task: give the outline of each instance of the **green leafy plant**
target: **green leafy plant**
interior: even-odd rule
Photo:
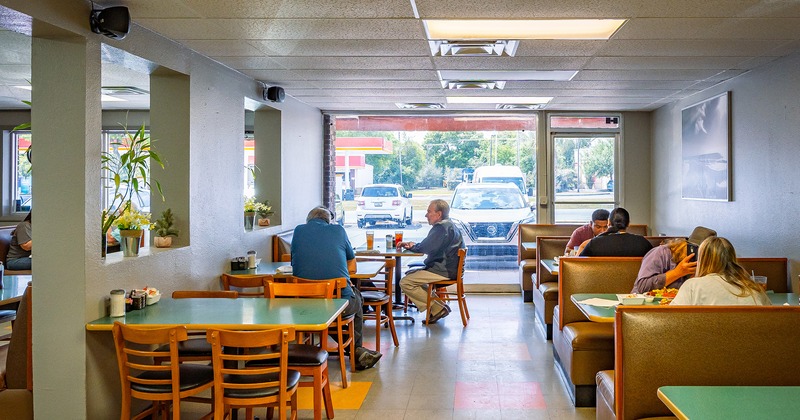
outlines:
[[[125,134],[122,140],[111,144],[115,150],[102,152],[101,161],[104,178],[111,186],[106,188],[113,188],[113,198],[106,208],[102,212],[102,231],[104,235],[108,230],[124,212],[131,209],[131,201],[135,195],[139,199],[142,191],[146,189],[151,189],[150,162],[154,162],[163,168],[164,165],[159,155],[152,149],[150,136],[146,133],[144,123],[134,132],[130,132],[126,126],[122,126]],[[163,202],[164,198],[162,188],[159,182],[155,181],[156,188]]]
[[[161,217],[155,221],[154,226],[155,227],[154,231],[157,236],[162,237],[173,236],[177,237],[180,231],[174,227],[174,217],[172,213],[171,208],[167,208],[166,210],[161,213]]]

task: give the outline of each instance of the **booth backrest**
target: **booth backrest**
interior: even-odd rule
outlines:
[[[546,270],[540,269],[541,265],[540,261],[543,259],[552,259],[556,256],[560,256],[564,254],[565,249],[570,237],[568,236],[539,236],[536,241],[537,243],[537,270],[536,281],[534,287],[538,288],[541,283],[558,281],[558,276],[552,274]]]
[[[580,224],[519,224],[519,241],[518,245],[520,250],[517,262],[527,259],[536,259],[536,251],[526,251],[520,246],[524,242],[536,242],[538,236],[565,236],[569,237],[575,229],[581,226]],[[559,255],[563,254],[563,249]]]
[[[648,225],[644,224],[630,224],[627,229],[626,232],[630,233],[645,236],[649,236]]]
[[[289,230],[277,234],[272,237],[272,261],[277,262],[282,261],[282,256],[285,254],[291,254],[291,245],[293,234],[293,230]]]
[[[617,308],[615,326],[615,363],[614,378],[616,418],[621,420],[671,415],[670,410],[656,397],[659,386],[673,385],[701,386],[705,385],[726,386],[748,385],[753,386],[776,386],[785,385],[800,386],[800,358],[797,351],[800,339],[800,307],[777,306],[773,307],[687,306],[671,307],[649,306],[627,306]]]
[[[739,263],[745,268],[747,272],[767,277],[767,289],[779,293],[787,293],[791,291],[791,286],[788,273],[787,258],[738,258]]]
[[[572,322],[589,321],[585,317],[570,299],[571,295],[579,293],[629,293],[635,282],[642,261],[642,257],[566,257],[560,259],[559,276],[559,328],[563,329],[565,325]]]

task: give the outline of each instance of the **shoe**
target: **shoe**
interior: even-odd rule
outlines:
[[[450,307],[448,305],[444,305],[442,310],[435,314],[431,315],[429,321],[423,321],[423,325],[428,325],[436,323],[439,320],[449,315],[451,311]]]
[[[359,353],[356,366],[357,371],[363,370],[371,368],[379,361],[382,356],[382,354],[376,351],[372,351],[367,349],[361,348],[361,352],[357,351]]]

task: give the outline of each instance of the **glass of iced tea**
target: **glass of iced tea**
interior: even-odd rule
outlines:
[[[398,246],[403,240],[403,231],[398,230],[396,231],[395,232],[395,246]]]
[[[366,240],[367,248],[368,250],[372,250],[374,245],[374,231],[370,230],[366,230]]]
[[[767,290],[767,277],[765,276],[751,276],[752,280],[756,283],[765,291]]]

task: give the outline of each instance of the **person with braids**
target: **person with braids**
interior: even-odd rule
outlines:
[[[609,226],[607,231],[589,241],[580,253],[581,256],[621,256],[642,257],[652,249],[652,244],[642,236],[634,234],[627,233],[626,230],[630,223],[630,214],[623,208],[619,207],[612,210],[609,217]]]
[[[679,290],[671,305],[760,305],[767,306],[771,305],[771,301],[758,284],[754,282],[744,268],[738,263],[734,248],[728,240],[722,237],[713,236],[704,240],[700,246],[699,251],[696,277],[686,281]]]

